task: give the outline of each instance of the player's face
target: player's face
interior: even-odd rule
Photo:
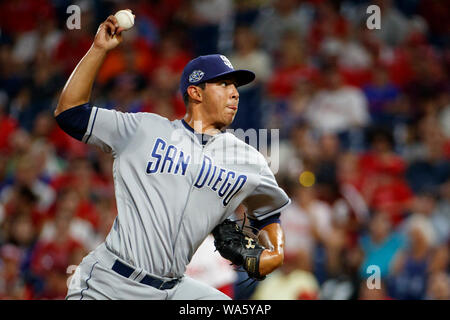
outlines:
[[[203,105],[208,115],[209,121],[219,128],[225,127],[231,124],[238,110],[239,95],[234,81],[229,79],[206,83],[205,89],[203,91]]]

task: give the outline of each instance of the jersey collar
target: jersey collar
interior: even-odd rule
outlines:
[[[213,135],[205,134],[197,132],[183,119],[181,119],[181,121],[184,127],[194,134],[202,145],[206,145],[210,139],[214,137]],[[221,130],[219,134],[223,133],[225,132]]]

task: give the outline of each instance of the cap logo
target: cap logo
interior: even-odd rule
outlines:
[[[223,55],[220,55],[221,60],[222,59],[226,66],[227,66],[232,69],[234,69],[231,63],[228,58]]]
[[[195,70],[190,74],[189,78],[189,82],[191,82],[191,83],[200,81],[203,77],[204,76],[204,72],[200,70]]]

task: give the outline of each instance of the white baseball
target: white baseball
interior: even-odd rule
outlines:
[[[121,27],[127,30],[134,26],[134,16],[131,11],[127,10],[121,10],[117,12],[116,12],[114,16],[115,16],[118,22],[120,28]]]

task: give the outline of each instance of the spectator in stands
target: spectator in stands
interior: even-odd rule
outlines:
[[[287,139],[281,140],[279,148],[279,159],[280,163],[279,170],[279,175],[287,175],[297,179],[300,175],[301,172],[307,169],[311,170],[315,161],[318,158],[319,150],[317,143],[310,126],[305,121],[298,121],[292,128]]]
[[[19,126],[27,130],[30,130],[32,126],[34,112],[33,108],[31,104],[31,97],[30,88],[26,87],[19,87],[20,91],[18,91],[14,98],[11,100],[10,107],[10,111],[12,116],[19,124]]]
[[[412,198],[412,192],[404,178],[404,173],[406,166],[405,161],[395,153],[394,149],[395,143],[392,135],[388,130],[381,128],[372,128],[368,133],[368,137],[370,148],[368,152],[361,154],[359,161],[359,170],[364,174],[361,191],[368,205],[375,210],[381,210],[390,215],[391,222],[396,225],[402,220]]]
[[[21,208],[17,208],[7,216],[1,225],[0,253],[3,249],[6,256],[0,257],[0,262],[4,257],[5,261],[5,267],[4,271],[8,273],[3,275],[5,280],[11,285],[17,286],[20,289],[21,299],[29,298],[32,293],[32,287],[39,283],[32,272],[30,266],[31,257],[36,246],[36,242],[40,232],[39,223],[35,218],[31,210],[37,198],[29,198],[33,195],[28,192],[28,198],[23,194],[19,200],[23,202]],[[7,287],[6,294],[16,295],[15,289],[10,288],[11,292]],[[14,273],[8,267],[14,267],[16,269]],[[0,283],[2,281],[0,276]]]
[[[280,268],[275,271],[271,276],[264,281],[258,284],[255,291],[251,297],[254,300],[318,300],[320,287],[318,282],[311,271],[297,268],[296,263],[292,263],[288,257]]]
[[[424,215],[415,214],[408,219],[407,228],[409,244],[407,249],[402,249],[397,255],[393,263],[389,281],[389,290],[390,294],[393,298],[407,300],[417,300],[424,299],[426,294],[427,288],[428,277],[432,270],[432,267],[436,265],[436,259],[439,259],[436,249],[436,234],[430,221]]]
[[[139,26],[140,32],[145,33],[153,38],[158,38],[159,34],[170,27],[174,16],[180,11],[182,10],[181,7],[185,1],[181,0],[164,0],[166,1],[159,0],[155,1],[137,0],[139,1],[127,2],[127,7],[134,12],[140,13],[139,20],[135,22],[139,24],[141,19],[146,21],[145,26]],[[116,12],[125,6],[120,1],[117,5]]]
[[[43,287],[40,292],[36,292],[36,298],[55,299],[63,299],[66,294],[67,288],[66,284],[68,275],[67,272],[67,267],[71,265],[78,265],[87,253],[86,248],[71,236],[70,229],[73,213],[69,211],[62,210],[57,212],[54,218],[54,234],[46,239],[40,238],[33,252],[31,263],[31,271],[35,274],[43,281]]]
[[[317,88],[316,83],[306,78],[302,78],[297,80],[292,92],[285,101],[279,101],[280,108],[278,109],[276,114],[271,115],[271,125],[275,127],[277,123],[280,128],[280,138],[285,139],[294,128],[298,122],[305,122],[305,114],[308,106],[314,95]]]
[[[379,211],[373,213],[366,233],[362,234],[359,241],[359,246],[364,257],[359,270],[361,279],[366,279],[372,274],[368,266],[377,266],[379,269],[379,273],[382,279],[385,279],[389,274],[390,269],[395,256],[405,245],[405,238],[394,229],[387,213]]]
[[[18,62],[13,58],[12,47],[12,41],[7,39],[3,40],[4,40],[0,42],[0,74],[1,92],[7,95],[2,97],[2,104],[6,104],[6,109],[9,113],[14,119],[18,120],[15,114],[11,113],[11,101],[15,99],[17,95],[23,88],[26,83],[26,70],[25,65]]]
[[[157,88],[159,90],[166,90],[173,94],[177,92],[179,83],[179,79],[183,70],[183,67],[191,60],[191,53],[184,48],[183,49],[182,38],[174,31],[171,32],[163,33],[153,63],[154,66],[153,73],[150,77],[151,82],[153,77],[160,77],[153,83]]]
[[[80,211],[81,205],[79,196],[75,190],[70,188],[66,188],[61,191],[55,204],[54,208],[47,213],[47,218],[40,233],[40,241],[46,242],[55,241],[55,239],[58,235],[58,219],[62,219],[62,217],[67,220],[68,226],[68,232],[71,238],[76,241],[84,247],[91,250],[97,245],[96,233],[92,224],[88,221],[78,216]]]
[[[358,270],[362,257],[361,252],[355,247],[349,246],[348,241],[335,247],[337,249],[328,266],[328,273],[326,278],[321,285],[320,295],[319,298],[326,300],[353,300],[358,298],[360,290],[360,279]],[[328,260],[330,256],[328,255]]]
[[[287,31],[281,35],[279,48],[277,50],[277,58],[275,61],[275,67],[269,81],[267,91],[273,99],[285,100],[292,94],[296,86],[299,81],[317,81],[317,71],[307,59],[304,46],[297,31]]]
[[[351,208],[351,213],[347,221],[347,233],[351,240],[350,241],[351,246],[357,243],[357,239],[361,230],[367,225],[370,217],[370,213],[368,205],[365,200],[362,193],[362,183],[364,176],[358,165],[358,155],[351,153],[342,153],[337,157],[336,166],[336,181],[339,186],[340,193],[346,200]]]
[[[419,129],[418,134],[420,138],[421,154],[413,161],[409,165],[406,173],[406,177],[413,190],[417,192],[426,189],[433,189],[437,191],[439,187],[450,177],[450,163],[446,154],[446,150],[448,142],[443,133],[435,116],[428,116],[421,119],[419,123]]]
[[[314,54],[318,54],[328,39],[340,39],[348,33],[349,29],[349,24],[346,18],[339,13],[339,5],[336,1],[320,1],[315,7],[315,15],[307,39],[309,46]]]
[[[318,156],[315,162],[315,170],[317,174],[319,180],[326,182],[335,182],[336,172],[336,163],[338,156],[340,153],[340,143],[339,139],[337,135],[333,133],[325,133],[320,135],[318,139],[318,147],[319,149]]]
[[[362,148],[362,127],[368,125],[370,120],[368,110],[367,100],[362,92],[359,88],[347,86],[342,82],[342,78],[336,66],[331,65],[323,68],[322,72],[323,74],[325,87],[317,92],[308,106],[306,113],[306,118],[315,130],[320,133],[331,132],[339,135],[341,140],[341,144],[344,150],[349,148],[357,150]]]
[[[262,121],[264,105],[262,99],[263,92],[262,91],[271,74],[272,65],[271,56],[259,48],[259,40],[257,36],[249,26],[242,25],[236,27],[234,38],[234,49],[229,56],[231,62],[235,69],[247,69],[251,70],[256,74],[256,78],[252,83],[242,87],[240,90],[239,112],[237,113],[232,125],[233,128],[240,128],[244,130],[251,128],[257,130],[262,127]]]
[[[262,6],[258,15],[253,25],[255,31],[259,36],[262,41],[263,48],[272,53],[280,48],[280,41],[284,33],[290,31],[299,32],[303,39],[308,33],[313,19],[314,9],[310,4],[305,1],[300,2],[293,0],[275,0],[271,5],[266,7]]]
[[[18,35],[36,29],[41,18],[51,16],[54,9],[51,1],[45,0],[24,0],[18,5],[17,3],[9,2],[2,2],[0,9],[0,27],[7,33],[13,35]]]
[[[286,237],[285,255],[296,267],[307,271],[314,272],[319,282],[326,276],[333,262],[330,253],[333,254],[341,248],[345,240],[342,233],[335,226],[333,222],[333,213],[332,209],[326,202],[319,200],[314,186],[310,187],[306,187],[297,183],[292,186],[291,196],[293,201],[289,207],[285,210],[280,218]],[[326,258],[322,262],[317,263],[317,251],[324,252]]]
[[[96,31],[94,27],[94,23],[93,8],[90,7],[91,3],[89,2],[82,2],[83,7],[81,12],[82,12],[80,20],[80,29],[69,30],[64,28],[64,32],[55,48],[52,55],[52,59],[56,66],[62,73],[65,78],[69,77],[79,60],[83,57],[91,45],[93,37]]]
[[[84,158],[74,158],[69,164],[68,169],[65,173],[57,177],[52,181],[52,185],[55,189],[62,190],[65,188],[73,189],[76,194],[77,204],[75,216],[88,222],[95,231],[99,225],[99,216],[94,203],[95,198],[102,196],[103,182],[98,176],[93,167],[91,162]]]
[[[32,213],[33,207],[36,203],[36,199],[32,193],[28,190],[25,189],[20,191],[19,200],[23,202],[20,206],[16,206],[15,210],[10,212],[5,218],[2,225],[2,242],[6,243],[10,243],[15,245],[24,251],[33,246],[35,241],[39,234],[38,224],[33,219]]]
[[[15,300],[19,300],[29,298],[25,284],[20,271],[20,265],[23,258],[23,251],[11,244],[0,246],[0,299]]]
[[[34,158],[38,168],[37,169],[42,180],[48,183],[56,176],[62,173],[65,168],[66,163],[64,159],[58,156],[56,148],[50,139],[55,127],[54,117],[48,112],[43,112],[38,114],[35,120],[32,135],[33,142],[31,146],[30,155]]]
[[[436,244],[444,244],[448,242],[450,235],[450,221],[448,218],[448,213],[445,209],[438,207],[438,195],[433,192],[433,190],[424,190],[414,195],[409,212],[410,212],[410,216],[415,216],[419,215],[424,217],[427,220],[423,222],[432,226]],[[409,224],[411,217],[408,217],[403,224],[404,225],[399,226],[399,230],[406,233],[406,228]]]
[[[380,66],[374,69],[373,80],[363,87],[363,91],[368,101],[372,124],[380,126],[387,123],[393,123],[389,116],[395,112],[396,102],[400,95],[400,92],[398,87],[390,81],[387,70],[382,66]]]
[[[363,183],[364,175],[359,166],[359,160],[360,156],[358,154],[350,152],[341,152],[336,162],[336,176],[338,183],[342,185],[347,184],[351,185],[355,188],[360,192],[362,191],[362,187]]]
[[[217,53],[219,51],[222,33],[222,29],[226,28],[232,18],[234,12],[232,0],[213,0],[209,1],[185,1],[179,12],[179,17],[182,22],[185,23],[192,39],[198,39],[192,43],[195,56]]]
[[[14,58],[20,63],[29,64],[33,63],[37,53],[43,51],[48,57],[52,54],[60,40],[62,33],[57,27],[57,21],[52,10],[48,10],[41,15],[36,15],[36,27],[30,31],[20,34],[14,46],[13,53]]]
[[[410,29],[410,25],[408,20],[403,13],[398,10],[393,4],[393,1],[389,0],[378,0],[373,3],[378,6],[380,9],[381,18],[383,27],[379,29],[375,29],[375,34],[385,43],[389,46],[393,46],[394,47],[400,45],[406,38]]]
[[[50,207],[55,199],[55,191],[46,183],[40,180],[40,174],[38,165],[31,156],[31,154],[29,153],[18,159],[15,165],[13,178],[9,185],[5,186],[0,193],[0,201],[6,204],[11,201],[14,201],[14,192],[24,187],[29,189],[38,199],[37,206],[37,210],[43,212]]]
[[[450,278],[447,273],[443,272],[438,272],[440,273],[433,274],[429,277],[427,285],[427,293],[424,299],[431,300],[450,300]]]

